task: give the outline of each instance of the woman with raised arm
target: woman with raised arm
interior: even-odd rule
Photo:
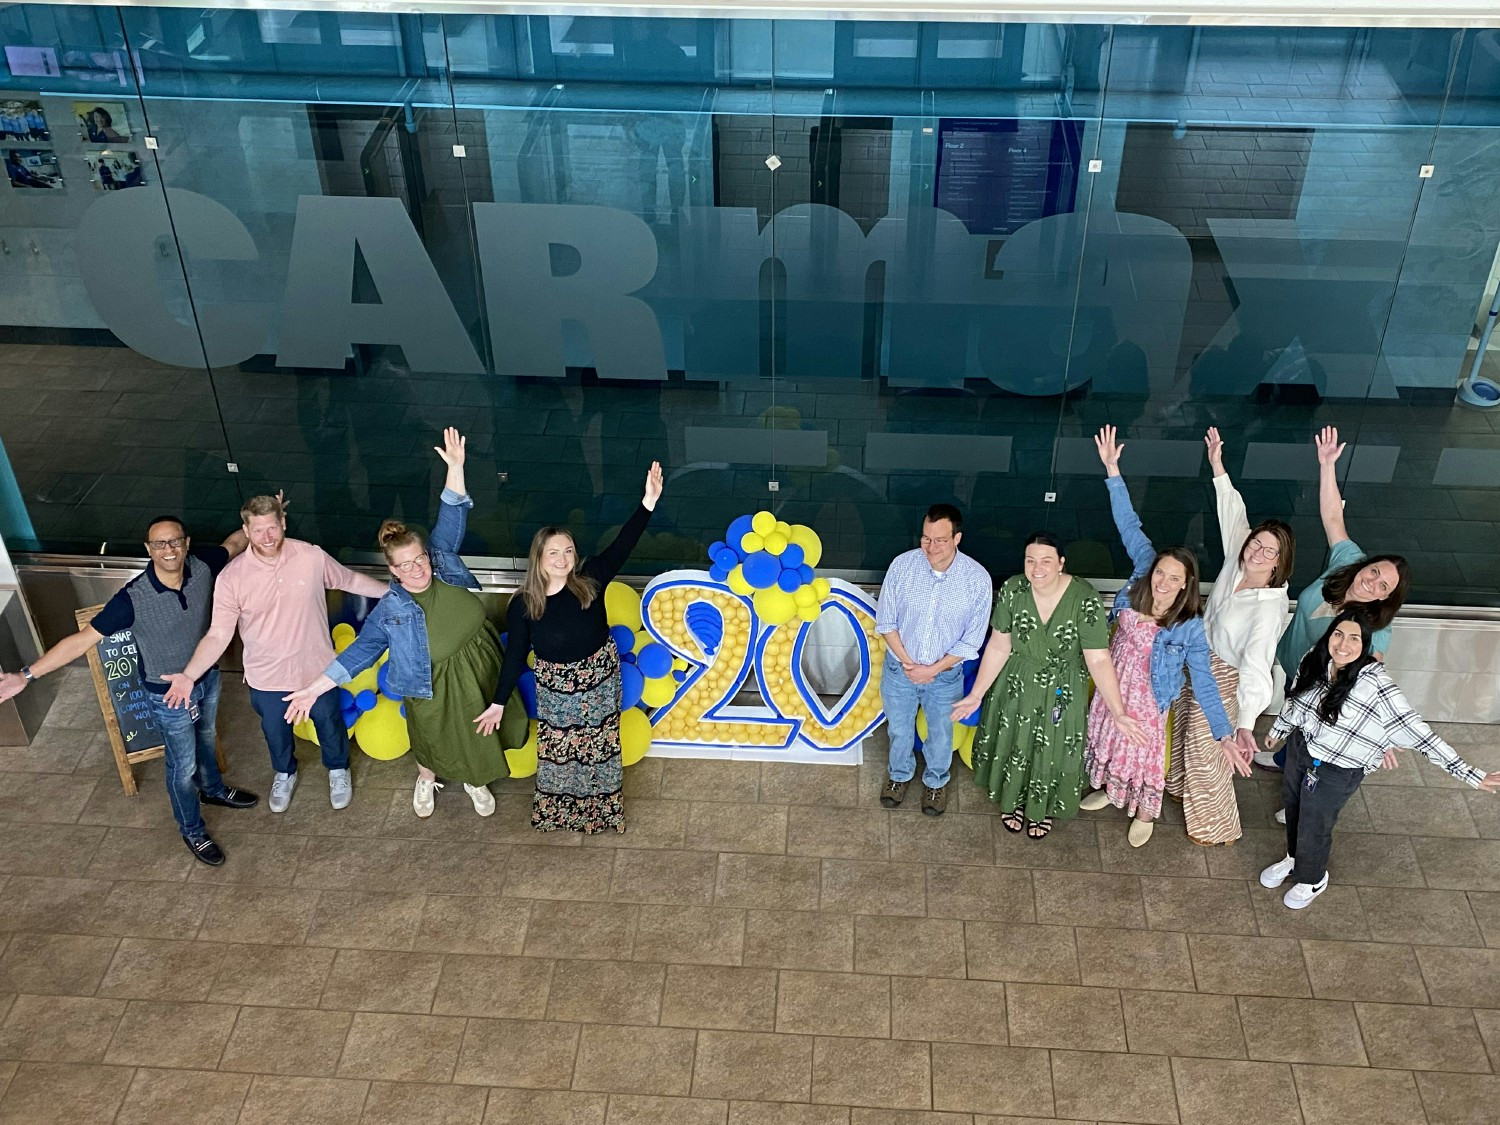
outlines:
[[[1116,596],[1112,615],[1118,621],[1109,649],[1125,706],[1148,736],[1145,745],[1133,743],[1117,725],[1102,694],[1096,694],[1089,710],[1085,764],[1088,783],[1095,789],[1079,803],[1088,812],[1113,804],[1133,817],[1128,833],[1128,844],[1138,848],[1148,842],[1160,813],[1166,766],[1166,715],[1184,687],[1186,671],[1214,735],[1229,754],[1237,753],[1234,728],[1227,717],[1210,668],[1210,650],[1203,623],[1197,559],[1191,550],[1181,545],[1156,551],[1143,530],[1118,467],[1124,444],[1117,443],[1115,426],[1104,426],[1094,440],[1105,469],[1114,521],[1134,566],[1129,580]]]
[[[1233,783],[1234,774],[1248,775],[1254,748],[1253,723],[1273,700],[1275,651],[1289,608],[1287,581],[1293,569],[1295,541],[1291,527],[1279,519],[1266,519],[1251,528],[1242,497],[1233,486],[1223,466],[1223,443],[1217,428],[1209,428],[1205,441],[1213,474],[1224,561],[1205,609],[1204,625],[1212,652],[1210,666],[1228,717],[1238,727],[1233,748],[1219,742],[1189,684],[1180,703],[1165,791],[1182,797],[1188,836],[1204,846],[1233,843],[1242,833]]]
[[[526,666],[527,654],[534,651],[538,721],[538,765],[531,823],[538,831],[569,830],[593,834],[609,828],[625,831],[621,791],[623,771],[619,734],[622,695],[618,652],[610,636],[603,589],[621,570],[643,533],[663,489],[661,464],[653,462],[646,478],[642,501],[607,548],[580,565],[572,534],[560,526],[544,526],[533,537],[523,584],[508,606],[506,652],[494,702],[473,721],[485,733],[499,727],[504,707]]]
[[[1275,889],[1291,877],[1293,884],[1282,900],[1289,909],[1303,909],[1329,886],[1328,863],[1335,823],[1342,808],[1366,776],[1382,766],[1389,746],[1411,747],[1458,780],[1489,793],[1500,791],[1500,772],[1486,773],[1468,764],[1417,715],[1372,651],[1372,636],[1360,611],[1348,608],[1337,615],[1322,636],[1301,661],[1284,706],[1265,741],[1268,747],[1284,744],[1288,753],[1281,794],[1286,808],[1287,855],[1261,872],[1261,885]]]
[[[1037,533],[1025,542],[1024,572],[1007,580],[1000,589],[991,623],[992,629],[972,690],[952,708],[953,721],[965,719],[983,705],[972,754],[975,779],[1001,808],[1003,827],[1039,840],[1050,832],[1056,819],[1076,817],[1082,783],[1088,681],[1090,677],[1124,738],[1142,745],[1148,740],[1139,723],[1127,713],[1109,655],[1106,617],[1097,592],[1087,581],[1064,572],[1065,560],[1056,539]]]
[[[1327,622],[1345,608],[1356,608],[1364,612],[1371,637],[1371,651],[1376,660],[1383,660],[1391,642],[1391,623],[1405,600],[1411,578],[1406,558],[1396,554],[1367,555],[1349,536],[1345,526],[1343,506],[1335,467],[1345,448],[1335,427],[1327,426],[1315,438],[1320,477],[1318,506],[1329,549],[1325,570],[1299,594],[1293,617],[1278,645],[1277,658],[1289,686],[1295,677],[1303,657],[1317,641]],[[1256,752],[1253,764],[1268,769],[1282,769],[1286,751],[1278,750],[1274,755],[1267,751]]]
[[[489,784],[509,774],[499,737],[489,731],[478,733],[467,718],[491,699],[501,670],[498,637],[476,593],[480,585],[459,556],[472,501],[465,483],[466,439],[450,426],[436,451],[448,468],[437,519],[428,540],[395,519],[384,520],[376,537],[391,575],[390,588],[367,617],[356,640],[311,684],[285,697],[287,722],[301,722],[318,696],[375,665],[383,651],[391,654],[385,670],[388,694],[403,696],[407,724],[418,774],[413,797],[415,815],[425,818],[434,812],[438,776],[462,783],[480,817],[492,815],[496,806]]]

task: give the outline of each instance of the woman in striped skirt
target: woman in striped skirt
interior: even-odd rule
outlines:
[[[1273,668],[1279,639],[1289,611],[1288,580],[1293,568],[1295,541],[1290,526],[1275,518],[1250,527],[1243,498],[1233,486],[1223,466],[1223,443],[1216,428],[1209,428],[1205,441],[1214,476],[1217,511],[1225,560],[1205,609],[1204,624],[1211,649],[1211,670],[1230,720],[1237,728],[1235,744],[1219,744],[1189,684],[1179,700],[1165,791],[1182,798],[1188,835],[1196,844],[1230,844],[1242,835],[1233,782],[1234,774],[1248,775],[1255,746],[1253,724],[1274,698]]]

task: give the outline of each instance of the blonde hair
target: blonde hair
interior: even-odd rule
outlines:
[[[275,496],[265,495],[258,495],[251,498],[245,502],[240,510],[242,525],[248,526],[251,518],[259,516],[274,515],[280,520],[284,520],[285,516],[282,504]]]
[[[426,548],[422,536],[396,519],[385,519],[377,532],[376,542],[389,564],[393,561],[391,556],[394,549],[413,544]]]
[[[518,595],[523,598],[527,616],[534,621],[539,620],[545,613],[548,581],[542,566],[542,557],[547,541],[556,536],[566,537],[570,543],[575,543],[571,534],[566,528],[549,524],[537,531],[530,546],[527,569]],[[583,608],[587,609],[599,594],[598,582],[580,572],[576,557],[574,569],[568,574],[565,585],[575,596]]]

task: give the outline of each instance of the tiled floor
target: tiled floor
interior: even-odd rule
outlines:
[[[1333,856],[1331,890],[1295,916],[1254,875],[1282,852],[1269,777],[1240,783],[1246,837],[1232,849],[1198,850],[1170,823],[1140,852],[1128,849],[1120,813],[1089,815],[1036,844],[1007,834],[964,772],[949,813],[939,821],[877,805],[883,762],[852,768],[648,759],[627,771],[628,833],[622,837],[535,836],[527,825],[527,785],[504,782],[495,818],[481,821],[454,785],[427,822],[410,813],[411,763],[357,761],[354,805],[335,814],[311,763],[289,813],[206,811],[230,858],[218,871],[195,864],[174,833],[154,762],[136,799],[121,795],[86,676],[70,670],[50,725],[32,748],[0,750],[0,1123],[466,1123],[498,1125],[984,1125],[1040,1119],[1204,1125],[1477,1125],[1500,1116],[1500,803],[1414,761],[1371,781],[1347,809]],[[231,780],[265,792],[269,769],[239,685],[225,690]],[[1475,764],[1500,769],[1500,731],[1461,726],[1445,732]]]

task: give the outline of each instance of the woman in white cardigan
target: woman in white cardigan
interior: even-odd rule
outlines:
[[[1289,611],[1288,582],[1294,563],[1295,538],[1289,524],[1274,518],[1250,527],[1243,499],[1233,486],[1223,466],[1223,443],[1216,428],[1209,428],[1205,440],[1214,478],[1217,511],[1225,560],[1205,609],[1204,623],[1211,650],[1211,669],[1229,718],[1238,728],[1234,748],[1226,748],[1213,738],[1208,722],[1188,687],[1178,701],[1166,791],[1183,799],[1187,834],[1196,843],[1207,846],[1233,843],[1242,833],[1233,784],[1234,774],[1248,775],[1255,744],[1252,726],[1273,699],[1275,651]]]

